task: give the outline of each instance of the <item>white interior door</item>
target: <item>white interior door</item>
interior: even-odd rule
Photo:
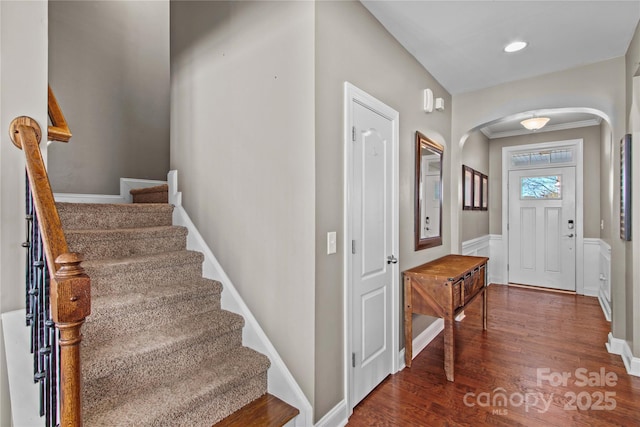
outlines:
[[[575,167],[514,170],[509,172],[509,282],[565,290],[576,290],[575,270],[576,258],[575,242],[576,238]]]
[[[352,261],[351,276],[352,373],[351,402],[352,408],[392,372],[393,355],[392,334],[392,286],[395,263],[389,261],[389,257],[393,257],[394,221],[393,203],[394,191],[393,183],[394,169],[394,124],[392,120],[354,101],[353,106],[353,118],[351,196]]]

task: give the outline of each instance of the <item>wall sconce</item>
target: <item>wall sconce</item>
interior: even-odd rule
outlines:
[[[433,99],[433,92],[429,89],[425,89],[423,92],[423,108],[424,112],[429,113],[433,111],[434,100]]]

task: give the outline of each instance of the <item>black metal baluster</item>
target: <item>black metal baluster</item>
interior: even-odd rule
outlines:
[[[31,303],[30,290],[33,282],[31,264],[32,260],[31,247],[32,237],[31,239],[33,212],[33,201],[30,190],[28,179],[26,179],[25,192],[25,221],[26,239],[21,246],[27,249],[25,271],[25,302],[26,322],[26,326],[31,326],[33,319],[33,308]]]
[[[45,399],[46,391],[44,385],[45,372],[43,364],[43,355],[41,352],[44,346],[44,323],[47,319],[45,317],[45,295],[43,271],[45,266],[43,252],[43,241],[38,231],[36,238],[37,257],[34,265],[36,268],[36,284],[38,292],[37,297],[37,329],[36,333],[37,345],[37,349],[34,355],[36,360],[37,370],[35,371],[34,380],[39,382],[40,392],[40,416],[45,416]],[[36,214],[34,217],[34,222],[35,228],[39,231],[39,222]]]
[[[39,383],[40,395],[40,415],[45,417],[45,426],[54,427],[58,425],[58,405],[57,388],[59,367],[58,362],[58,333],[50,314],[49,271],[43,241],[39,231],[38,219],[27,179],[26,210],[27,241],[21,245],[27,249],[26,274],[26,319],[27,325],[31,326],[31,351],[34,356],[34,382]]]

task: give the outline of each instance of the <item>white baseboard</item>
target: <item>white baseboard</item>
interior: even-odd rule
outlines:
[[[343,427],[347,425],[348,419],[348,414],[346,401],[342,400],[316,423],[314,427]]]
[[[489,254],[490,259],[487,266],[488,272],[488,284],[492,283],[507,284],[508,282],[507,278],[503,276],[504,267],[506,262],[503,249],[502,235],[491,234],[489,237]]]
[[[613,354],[620,355],[622,359],[628,374],[631,375],[640,377],[640,358],[634,357],[630,348],[626,340],[624,340],[613,337],[611,331],[608,335],[608,342],[606,343],[606,347],[609,353]]]
[[[25,309],[2,313],[2,321],[10,395],[12,419],[12,427],[24,427],[44,425],[44,419],[39,416],[39,386],[33,382],[33,355],[29,353],[30,343],[30,328],[25,326]]]
[[[412,340],[412,361],[437,335],[444,330],[444,319],[438,318],[421,333]],[[399,370],[402,370],[405,366],[405,349],[403,348],[399,353]]]
[[[610,303],[606,298],[604,294],[604,291],[601,290],[598,296],[598,300],[599,302],[605,317],[608,322],[611,322],[611,310]]]
[[[174,224],[184,226],[188,229],[187,242],[187,249],[198,251],[204,254],[203,273],[204,277],[220,281],[224,285],[221,300],[222,308],[242,315],[246,321],[243,330],[243,345],[247,346],[268,356],[271,362],[271,366],[268,372],[268,389],[270,393],[298,409],[300,413],[295,419],[295,427],[308,427],[313,426],[312,407],[310,403],[273,345],[251,312],[205,241],[198,231],[181,204],[181,193],[177,191],[177,171],[169,171],[168,177],[169,193],[169,202],[175,206],[173,216]]]
[[[54,198],[56,202],[78,203],[100,203],[111,204],[132,203],[133,199],[130,193],[130,189],[151,187],[168,183],[165,181],[128,178],[120,178],[120,195],[114,195],[87,194],[69,193],[54,193]]]

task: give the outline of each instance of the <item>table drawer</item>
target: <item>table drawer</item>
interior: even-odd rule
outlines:
[[[467,274],[464,279],[464,305],[472,298],[484,287],[485,283],[485,271],[484,266],[476,269],[472,272]]]

